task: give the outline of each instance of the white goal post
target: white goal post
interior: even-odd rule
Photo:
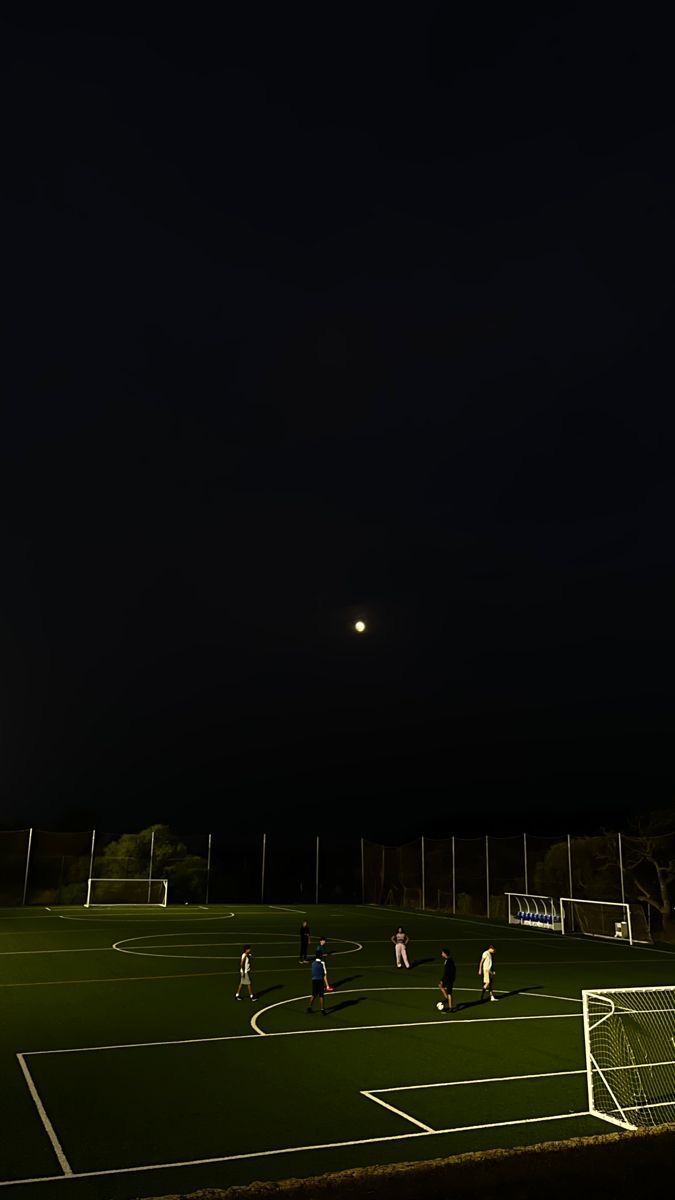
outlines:
[[[599,901],[565,897],[561,897],[560,904],[562,926],[561,930],[562,934],[580,933],[590,936],[628,941],[631,946],[635,942],[650,943],[652,939],[642,907],[638,904],[631,904],[614,901]]]
[[[589,1113],[613,1125],[632,1130],[642,1127],[674,1123],[675,1116],[675,985],[659,987],[589,990],[582,990],[583,1014]]]
[[[560,932],[562,927],[559,901],[551,897],[532,894],[525,892],[506,892],[508,907],[508,924],[551,931]]]
[[[84,907],[101,906],[120,906],[166,907],[168,899],[168,879],[130,878],[98,878],[90,877],[88,881],[87,896]]]

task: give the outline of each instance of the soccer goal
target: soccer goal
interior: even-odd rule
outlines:
[[[166,907],[168,898],[168,881],[164,879],[89,878],[85,907],[124,905],[122,906]]]
[[[582,991],[589,1113],[627,1130],[675,1121],[675,986],[594,990]]]
[[[643,909],[639,904],[630,904],[619,902],[584,900],[565,897],[561,897],[560,905],[563,934],[580,933],[590,936],[628,941],[631,945],[635,942],[648,943],[652,941]]]
[[[560,932],[562,928],[560,902],[551,897],[522,893],[514,893],[505,893],[508,903],[508,924],[551,931]]]

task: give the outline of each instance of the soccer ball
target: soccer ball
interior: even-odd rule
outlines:
[[[436,1006],[439,1011],[444,1011],[445,1006],[443,1002],[438,1002]]]

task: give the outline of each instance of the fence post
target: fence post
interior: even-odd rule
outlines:
[[[319,834],[316,837],[316,854],[315,877],[315,902],[318,906],[319,900]]]
[[[426,906],[425,899],[425,839],[422,834],[421,841],[422,874],[421,878],[422,884],[421,894],[422,906],[422,910],[425,910]]]
[[[489,920],[490,914],[490,880],[489,857],[488,835],[485,835],[486,874],[486,915]]]
[[[212,834],[208,833],[207,866],[205,896],[205,903],[208,907],[209,902],[210,884],[211,859],[212,853]]]
[[[91,879],[93,876],[94,867],[95,847],[96,830],[94,829],[92,832],[92,836],[90,856],[89,871],[89,878]]]
[[[527,835],[524,831],[523,836],[524,869],[524,884],[526,895],[529,890],[528,872],[527,851]]]
[[[262,850],[261,879],[261,904],[265,903],[264,902],[265,877],[266,857],[266,833],[263,833]]]
[[[27,849],[23,894],[22,904],[26,906],[29,870],[33,831],[32,826],[29,830],[29,835]]]
[[[622,843],[622,837],[620,831],[617,835],[618,845],[618,851],[620,874],[620,882],[622,899],[622,903],[626,904],[625,896],[624,873],[623,866]]]
[[[153,829],[151,835],[150,858],[149,868],[148,885],[148,904],[150,903],[151,895],[152,872],[153,868],[155,834]]]
[[[364,839],[365,838],[361,837],[361,879],[362,903],[365,904],[365,881],[364,858]]]
[[[453,915],[456,915],[456,882],[455,859],[455,837],[453,834],[452,839],[452,905]]]

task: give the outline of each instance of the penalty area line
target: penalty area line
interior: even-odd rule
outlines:
[[[18,1052],[17,1057],[31,1096],[36,1107],[43,1126],[48,1136],[64,1176],[72,1176],[73,1172],[68,1161],[52,1124],[47,1114],[23,1055]]]
[[[433,1130],[422,1129],[401,1134],[297,1146],[190,1160],[106,1169],[84,1172],[73,1172],[68,1178],[75,1179],[96,1178],[217,1164],[316,1151],[367,1145],[375,1145],[419,1138],[449,1135],[468,1131],[587,1117],[594,1115],[585,1110],[580,1112],[566,1113],[510,1121]],[[62,1175],[0,1180],[0,1188],[14,1186],[51,1182],[62,1179]]]

